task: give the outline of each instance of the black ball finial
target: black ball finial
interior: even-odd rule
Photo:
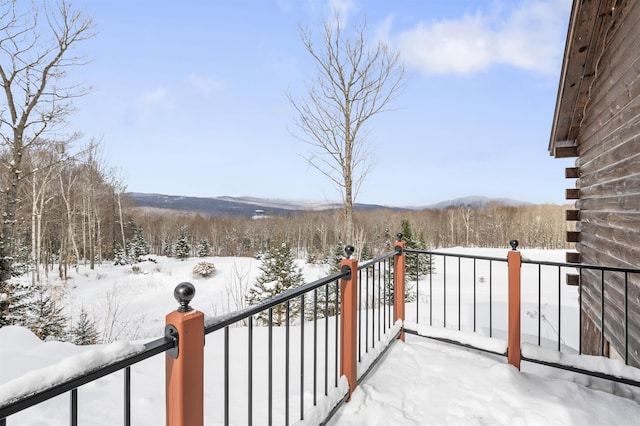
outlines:
[[[402,241],[403,235],[402,233],[397,233],[396,236],[397,237],[397,241]]]
[[[514,249],[514,252],[517,248],[519,244],[519,242],[518,241],[514,239],[515,240],[511,240],[509,243],[513,251]]]
[[[355,248],[351,245],[347,245],[344,250],[346,255],[346,258],[349,259],[353,254],[355,250]]]
[[[188,303],[194,298],[195,294],[195,289],[194,285],[188,282],[184,282],[177,285],[174,291],[174,295],[175,299],[179,302],[180,306],[178,309],[178,312],[187,312],[193,309]]]

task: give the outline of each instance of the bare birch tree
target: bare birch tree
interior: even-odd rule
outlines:
[[[347,242],[353,239],[353,207],[354,201],[370,167],[372,155],[367,143],[367,130],[364,125],[372,118],[387,109],[389,104],[402,90],[404,69],[397,53],[392,53],[386,44],[380,41],[370,47],[365,38],[366,22],[355,25],[351,31],[344,29],[340,14],[334,13],[333,19],[323,22],[320,44],[314,44],[311,32],[301,28],[301,40],[316,65],[316,76],[307,86],[306,98],[296,99],[289,93],[288,98],[298,114],[294,136],[311,146],[312,152],[306,156],[310,164],[324,175],[340,190],[344,209],[344,238]]]
[[[86,93],[87,89],[74,85],[66,85],[64,81],[69,67],[86,64],[85,57],[75,55],[72,48],[77,44],[93,36],[93,22],[80,11],[73,10],[64,0],[54,6],[45,1],[40,8],[34,1],[32,9],[20,9],[26,4],[10,0],[1,0],[0,5],[0,92],[0,146],[4,154],[1,163],[6,184],[0,189],[0,206],[3,218],[0,239],[0,281],[4,282],[11,277],[12,251],[16,213],[19,207],[19,194],[24,155],[31,149],[47,141],[46,135],[60,129],[73,109],[73,99]]]

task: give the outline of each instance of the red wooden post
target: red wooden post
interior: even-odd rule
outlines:
[[[349,384],[350,391],[349,400],[351,395],[357,386],[357,292],[358,260],[347,258],[342,260],[340,264],[341,270],[350,269],[350,276],[340,281],[340,295],[341,293],[340,310],[340,375],[346,376]],[[352,246],[348,246],[344,249],[349,258],[354,250]]]
[[[520,322],[521,310],[521,254],[516,249],[519,243],[515,240],[511,240],[510,244],[514,250],[508,252],[508,316],[509,320],[508,325],[508,363],[520,370],[521,354],[521,326]]]
[[[177,311],[172,312],[166,316],[166,325],[167,335],[178,339],[178,347],[167,352],[166,359],[166,426],[203,426],[204,407],[204,380],[203,376],[204,360],[204,314],[191,308],[189,304],[195,294],[195,287],[189,283],[180,283],[174,291],[174,295],[181,305]]]
[[[404,322],[405,316],[405,251],[404,253],[405,246],[405,242],[401,241],[402,237],[402,234],[398,234],[398,240],[394,244],[394,248],[396,252],[394,259],[394,322],[400,320]],[[403,342],[405,338],[404,333],[404,328],[403,326],[399,338]]]

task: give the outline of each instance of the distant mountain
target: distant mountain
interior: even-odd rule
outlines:
[[[325,211],[341,209],[342,205],[338,203],[328,203],[273,199],[264,199],[253,197],[230,197],[226,196],[205,198],[131,192],[126,195],[139,207],[145,207],[197,213],[212,217],[222,217],[226,216],[237,217],[246,217],[280,215],[286,215],[304,211]],[[354,210],[390,209],[396,211],[410,209],[397,208],[371,204],[358,204],[354,205]]]
[[[286,215],[304,211],[326,211],[342,209],[342,205],[338,203],[329,203],[276,199],[266,199],[254,197],[233,197],[225,196],[209,198],[140,193],[133,192],[127,194],[135,203],[137,207],[154,208],[196,213],[212,217],[248,217],[278,215]],[[388,209],[394,211],[405,211],[429,209],[443,209],[453,207],[469,206],[473,208],[482,208],[492,201],[507,206],[516,206],[531,205],[531,203],[504,198],[492,198],[480,196],[468,196],[445,201],[421,207],[392,207],[373,204],[366,204],[356,203],[354,211],[363,211],[379,209]]]
[[[452,207],[464,207],[468,206],[474,208],[481,208],[492,202],[507,206],[515,206],[513,207],[531,205],[532,203],[515,200],[507,198],[493,198],[482,196],[468,196],[466,197],[462,197],[433,204],[420,208],[423,209],[444,209]]]

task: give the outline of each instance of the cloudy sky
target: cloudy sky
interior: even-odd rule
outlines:
[[[504,197],[539,203],[564,203],[564,189],[574,184],[564,178],[564,169],[573,161],[552,159],[547,151],[570,10],[571,0],[287,0],[183,1],[77,0],[73,3],[94,17],[98,35],[79,47],[94,60],[88,65],[73,71],[73,76],[94,88],[91,94],[79,100],[71,126],[84,133],[84,140],[99,139],[108,164],[118,170],[129,191],[205,197],[236,196],[315,200],[338,200],[337,188],[303,159],[310,149],[292,136],[296,116],[286,94],[300,99],[314,76],[314,64],[300,41],[300,25],[315,34],[332,9],[339,10],[349,26],[366,19],[369,42],[383,41],[399,52],[406,68],[404,92],[391,104],[393,110],[375,117],[369,124],[368,142],[376,160],[356,201],[389,205],[419,206],[468,195]]]

